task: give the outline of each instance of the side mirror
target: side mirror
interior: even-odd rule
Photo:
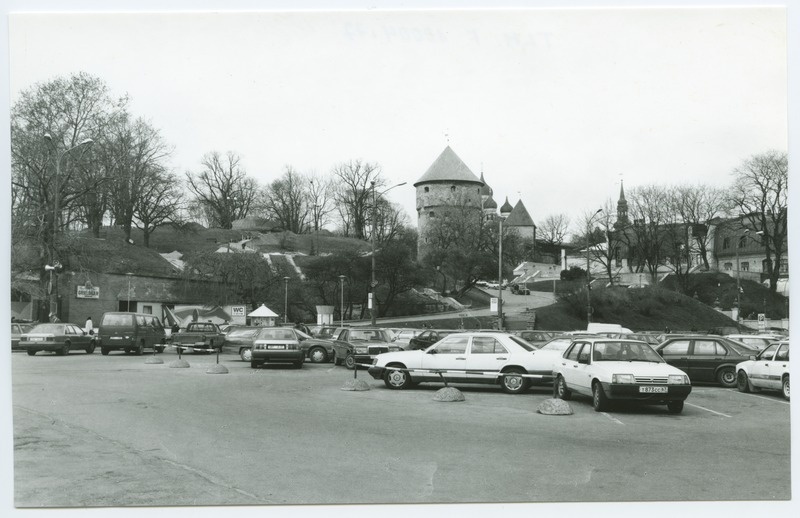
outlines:
[[[437,353],[436,349],[431,349],[425,352],[428,354],[437,354]]]

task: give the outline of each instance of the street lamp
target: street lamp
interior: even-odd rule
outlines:
[[[497,308],[498,326],[498,330],[501,331],[504,329],[502,289],[503,291],[502,256],[503,224],[504,219],[510,215],[510,211],[505,211],[501,210],[499,220],[498,249],[498,304]],[[507,203],[503,205],[506,206]]]
[[[741,293],[740,278],[740,266],[739,249],[742,243],[741,239],[735,244],[736,248],[736,280],[737,286],[736,293],[737,315],[737,323],[741,321],[741,303],[740,297]],[[743,239],[746,239],[746,237],[749,233],[750,229],[746,228],[743,232]]]
[[[591,226],[595,217],[602,212],[602,209],[598,209],[589,219],[587,222],[586,243],[586,258],[587,296],[587,323],[591,323],[592,321],[591,289],[590,262],[590,242]]]
[[[290,278],[287,276],[283,277],[283,278],[285,285],[285,290],[284,319],[284,323],[285,325],[288,321],[288,283]]]
[[[126,311],[131,311],[130,307],[131,289],[131,276],[134,275],[130,272],[129,271],[126,275],[128,279],[127,300],[126,307]]]
[[[377,302],[374,296],[374,291],[377,284],[376,280],[375,245],[375,237],[377,225],[377,218],[375,185],[376,181],[371,181],[372,197],[372,221],[371,244],[371,278],[369,298],[371,321],[372,326],[376,326],[376,310]],[[402,182],[383,191],[378,195],[382,196],[394,188],[405,185],[407,182]]]
[[[59,210],[59,189],[60,165],[62,158],[70,152],[84,145],[89,145],[93,143],[92,138],[87,138],[76,145],[56,155],[55,165],[54,190],[53,232],[52,254],[51,258],[56,265],[55,256],[56,255],[55,244],[58,230]],[[56,276],[54,281],[54,273],[56,269],[50,269],[50,284],[51,288],[50,311],[51,320],[53,317],[57,318],[58,306],[58,281]],[[44,137],[52,146],[55,152],[55,142],[50,134],[46,133]]]
[[[341,327],[344,327],[344,283],[346,276],[344,275],[339,275],[340,283],[340,321]]]

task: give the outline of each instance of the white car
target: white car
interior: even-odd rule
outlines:
[[[692,390],[688,374],[668,364],[645,342],[632,340],[601,338],[576,338],[573,343],[566,351],[554,371],[554,396],[566,400],[570,399],[573,392],[592,397],[594,409],[599,412],[607,409],[610,400],[626,400],[667,405],[669,413],[680,413],[683,409],[685,400]]]
[[[759,351],[764,350],[769,344],[779,341],[770,335],[755,335],[733,334],[725,335],[725,337],[744,344],[752,349]]]
[[[756,391],[760,389],[781,390],[786,401],[790,399],[789,373],[789,341],[782,341],[772,344],[758,354],[756,358],[736,364],[737,378],[737,387],[739,391],[744,392]]]
[[[497,332],[465,332],[451,334],[426,349],[378,354],[368,372],[376,379],[382,379],[390,389],[404,389],[418,382],[437,382],[499,384],[506,393],[516,394],[525,391],[530,385],[532,379],[551,379],[552,370],[538,371],[533,352],[535,348],[523,339],[507,333]]]

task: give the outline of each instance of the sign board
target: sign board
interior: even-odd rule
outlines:
[[[91,299],[99,299],[99,287],[90,287],[78,285],[77,288],[76,298]]]
[[[245,317],[246,315],[246,306],[231,306],[231,316],[235,318],[236,317]]]
[[[763,333],[764,332],[766,331],[766,315],[763,313],[759,313],[758,316],[758,326],[759,332]]]
[[[497,297],[494,297],[490,298],[490,311],[493,312],[497,312],[498,308],[498,299]]]
[[[372,309],[373,307],[373,293],[370,292],[368,295],[368,309]]]

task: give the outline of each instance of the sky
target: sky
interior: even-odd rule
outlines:
[[[202,155],[213,150],[238,152],[248,173],[263,184],[276,179],[288,164],[300,171],[327,174],[334,165],[354,158],[379,163],[389,185],[408,182],[389,193],[416,225],[414,184],[448,144],[478,176],[483,171],[499,202],[522,199],[537,224],[550,214],[565,213],[575,219],[618,197],[620,179],[628,191],[639,185],[701,183],[723,186],[731,182],[731,171],[753,153],[790,147],[788,123],[798,121],[798,104],[786,92],[798,92],[797,55],[786,54],[800,48],[798,13],[783,8],[790,0],[565,0],[499,0],[506,9],[487,11],[487,0],[280,0],[117,0],[114,15],[104,0],[6,0],[0,2],[7,24],[0,24],[0,117],[0,159],[9,171],[8,107],[24,89],[57,76],[85,71],[106,81],[113,95],[129,95],[131,112],[149,120],[175,149],[169,164],[176,173],[199,170]],[[671,516],[687,507],[641,503],[601,509],[599,516]],[[8,516],[21,514],[12,508],[13,468],[9,454],[0,463],[0,507]],[[10,383],[0,386],[0,444],[12,445]],[[724,516],[748,508],[746,502],[691,504],[705,516]],[[531,506],[469,506],[468,517],[496,510],[505,514],[530,515]],[[374,514],[374,508],[326,508],[331,515]],[[405,515],[411,508],[382,506],[381,515]],[[2,378],[11,378],[10,359],[0,354]],[[226,514],[259,515],[259,508],[239,508]],[[790,221],[790,258],[793,254],[797,223]],[[297,514],[298,509],[270,508],[271,515]],[[794,439],[800,429],[799,412],[793,412]],[[81,515],[79,509],[58,511],[59,516]],[[0,268],[9,266],[9,254],[0,254]],[[800,494],[800,477],[793,477],[794,495]],[[9,194],[0,188],[0,202],[8,206]],[[172,509],[148,509],[151,514],[172,514]],[[25,516],[49,515],[53,512],[31,510]],[[2,234],[9,244],[9,221]],[[111,515],[131,514],[115,508]],[[255,12],[267,6],[279,11]],[[550,508],[537,503],[534,512]],[[798,455],[791,460],[797,474]],[[776,507],[759,502],[759,509]]]
[[[211,151],[235,151],[250,176],[265,184],[279,177],[287,164],[299,171],[327,175],[333,166],[355,158],[379,164],[388,186],[407,181],[388,195],[416,221],[414,184],[448,144],[478,177],[482,171],[498,202],[522,200],[536,223],[552,214],[567,213],[573,220],[618,196],[621,180],[628,190],[647,184],[705,183],[722,186],[731,182],[731,171],[750,155],[770,149],[787,150],[787,39],[785,11],[778,8],[734,8],[458,10],[300,12],[110,13],[13,14],[9,20],[11,102],[33,84],[83,70],[106,81],[113,95],[129,95],[131,113],[148,119],[174,148],[169,164],[176,173],[201,170],[201,156]]]

